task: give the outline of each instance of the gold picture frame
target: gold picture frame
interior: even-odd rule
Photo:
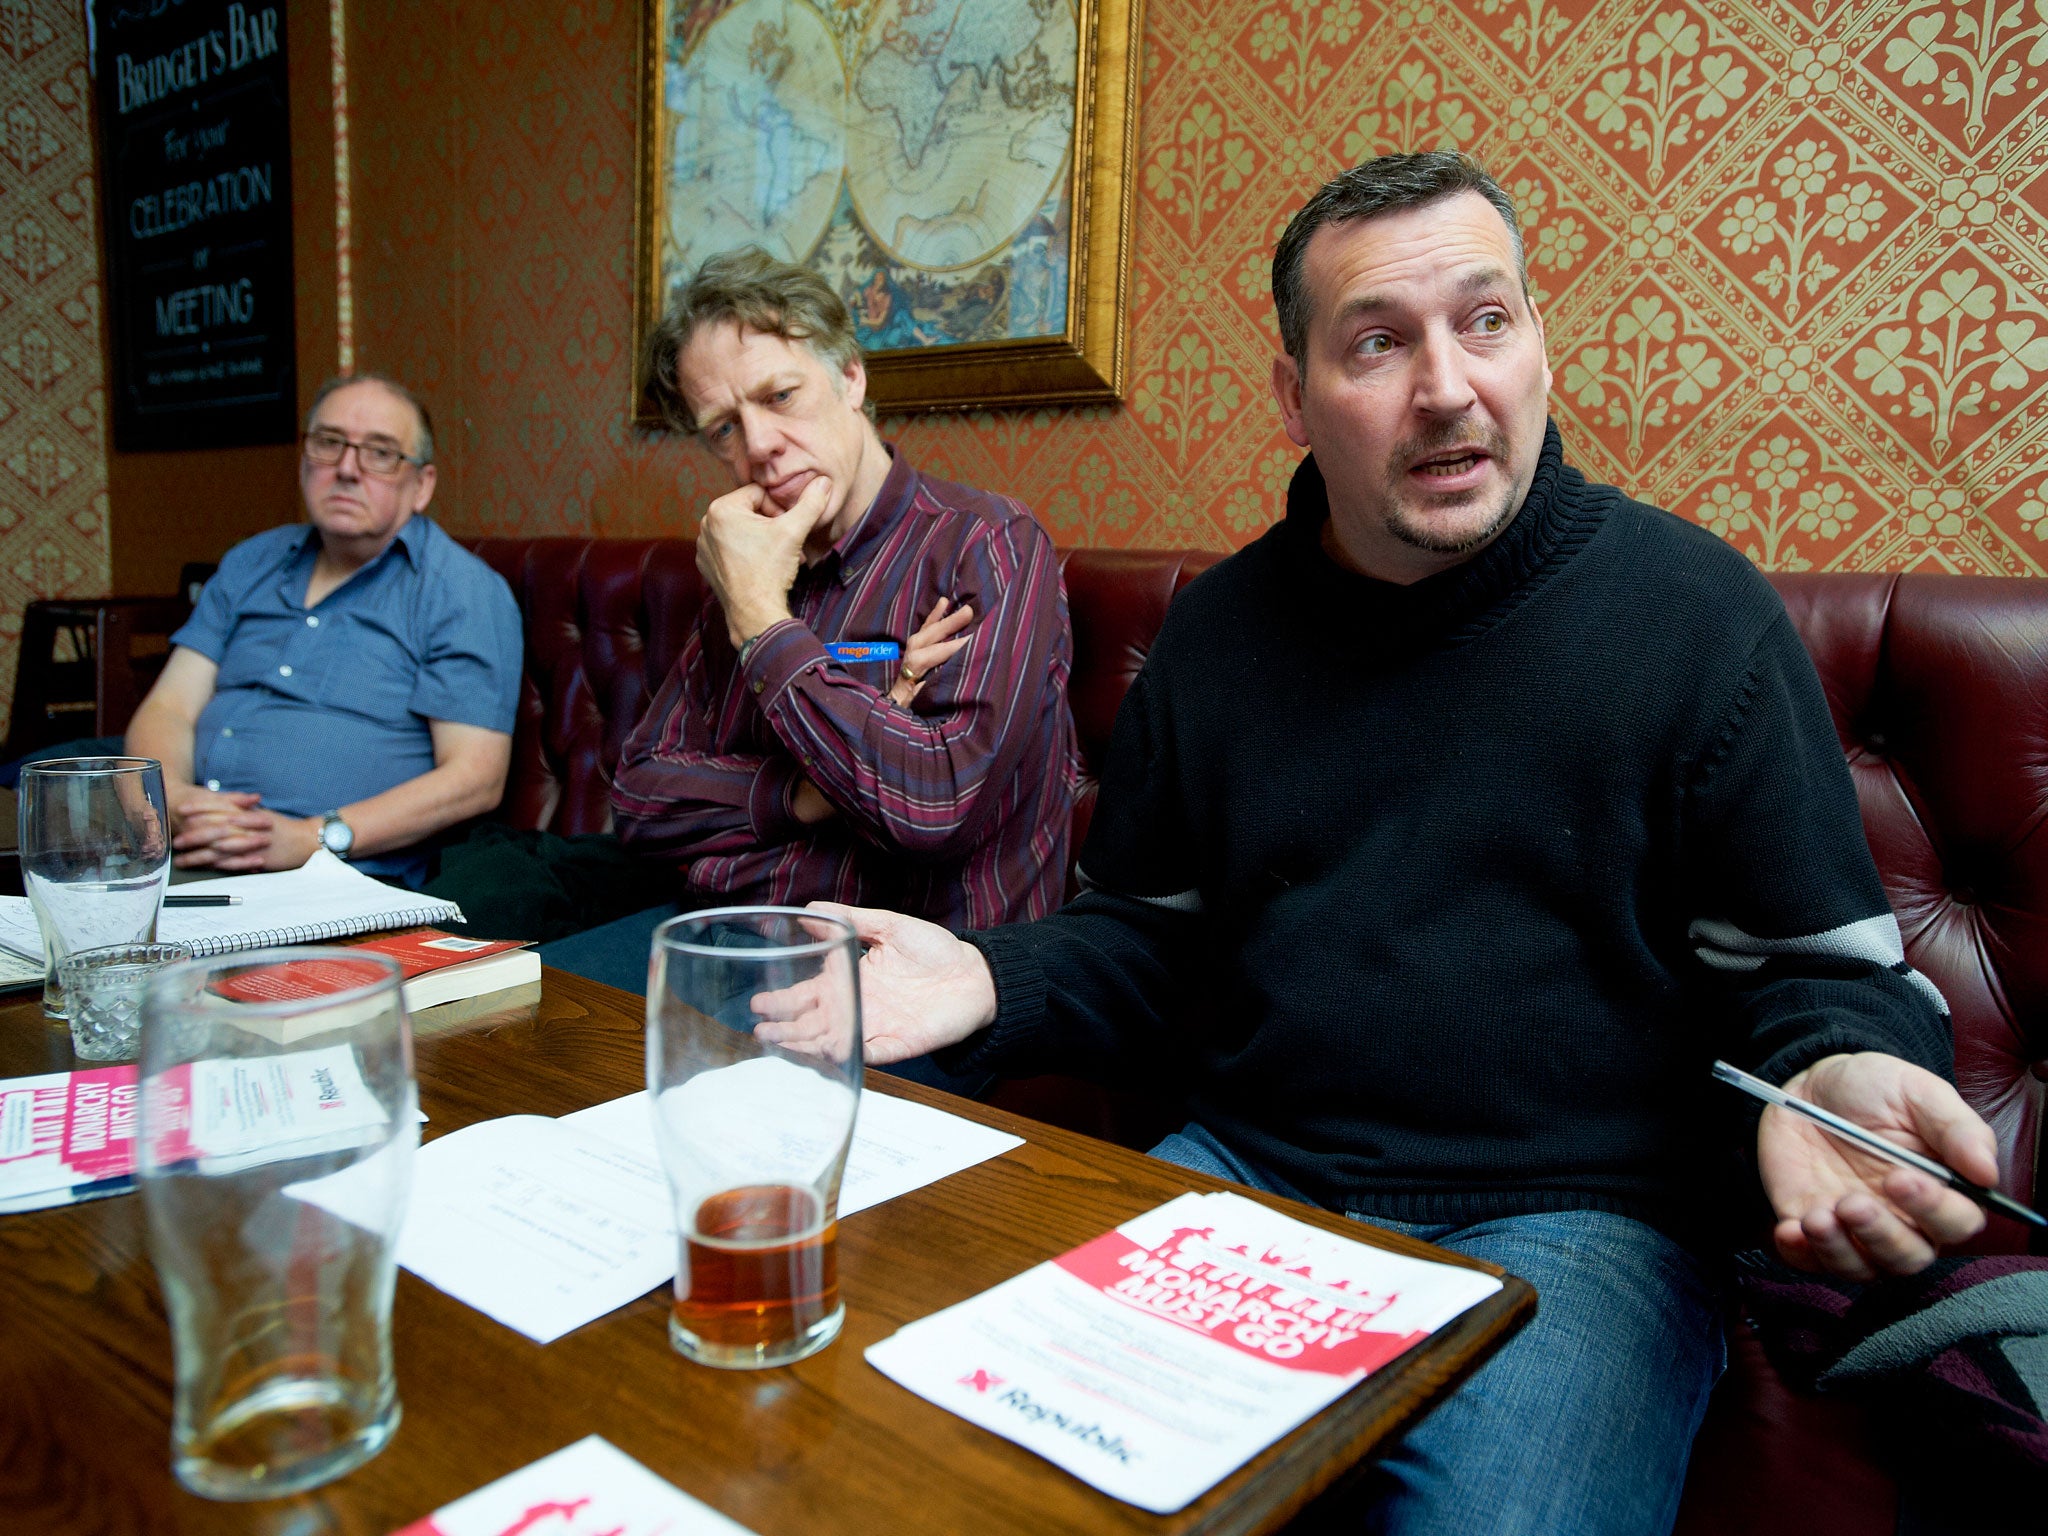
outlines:
[[[958,260],[971,211],[962,198],[930,219],[912,217],[891,167],[875,168],[910,143],[911,129],[960,120],[987,139],[1007,120],[942,115],[954,92],[945,79],[912,81],[925,92],[866,91],[868,69],[876,58],[902,73],[905,55],[967,80],[958,64],[898,45],[905,14],[927,23],[933,9],[903,0],[644,0],[636,180],[635,353],[637,358],[674,282],[710,252],[686,253],[679,228],[725,247],[746,243],[753,208],[766,209],[757,243],[822,270],[849,299],[862,332],[870,397],[883,412],[920,412],[1116,401],[1125,389],[1143,0],[963,0],[989,37],[1040,26],[1035,43],[1002,60],[1012,77],[997,100],[1066,101],[1060,59],[1048,65],[1042,41],[1072,17],[1075,47],[1066,156],[1009,242]],[[890,239],[876,233],[883,221],[853,203],[862,183],[897,201]],[[905,229],[937,253],[929,266],[906,254]],[[688,202],[671,194],[677,168],[689,169],[696,194]],[[745,165],[730,153],[734,135],[760,134]],[[856,153],[877,141],[877,120],[893,132],[879,157]],[[836,135],[840,162],[822,221]],[[977,214],[995,182],[983,177],[971,210]],[[699,151],[714,122],[725,147]],[[653,425],[634,382],[633,414]],[[684,208],[712,210],[707,217],[678,218]]]

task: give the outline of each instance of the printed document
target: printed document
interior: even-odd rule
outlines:
[[[678,1229],[644,1091],[554,1120],[526,1115],[484,1122],[430,1141],[417,1156],[409,1215],[398,1248],[399,1263],[437,1287],[544,1345],[673,1279],[678,1257]],[[841,1219],[1020,1146],[1022,1139],[905,1099],[862,1093],[838,1207]]]
[[[964,1302],[907,1326],[865,1351],[870,1364],[918,1395],[1028,1449],[1117,1498],[1157,1513],[1175,1512],[1380,1367],[1501,1287],[1500,1280],[1478,1271],[1399,1255],[1311,1227],[1235,1194],[1184,1195]]]

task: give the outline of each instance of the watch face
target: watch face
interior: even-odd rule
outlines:
[[[346,854],[353,845],[353,831],[346,823],[339,820],[329,820],[322,826],[321,837],[323,845],[330,851],[340,855]]]

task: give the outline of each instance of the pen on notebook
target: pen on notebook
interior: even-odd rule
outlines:
[[[1937,1161],[1904,1148],[1848,1120],[1724,1062],[1716,1060],[1712,1069],[1715,1077],[1759,1099],[1809,1118],[1836,1136],[1882,1158],[1923,1173],[1960,1192],[1982,1206],[2038,1227],[2048,1228],[2048,1218],[1996,1190],[1976,1183]]]
[[[181,895],[168,893],[164,898],[163,906],[189,908],[235,906],[243,904],[243,897],[235,895],[207,894]]]

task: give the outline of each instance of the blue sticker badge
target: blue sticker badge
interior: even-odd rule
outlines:
[[[893,664],[901,659],[901,646],[893,640],[865,641],[828,643],[825,648],[832,659],[842,664]]]

